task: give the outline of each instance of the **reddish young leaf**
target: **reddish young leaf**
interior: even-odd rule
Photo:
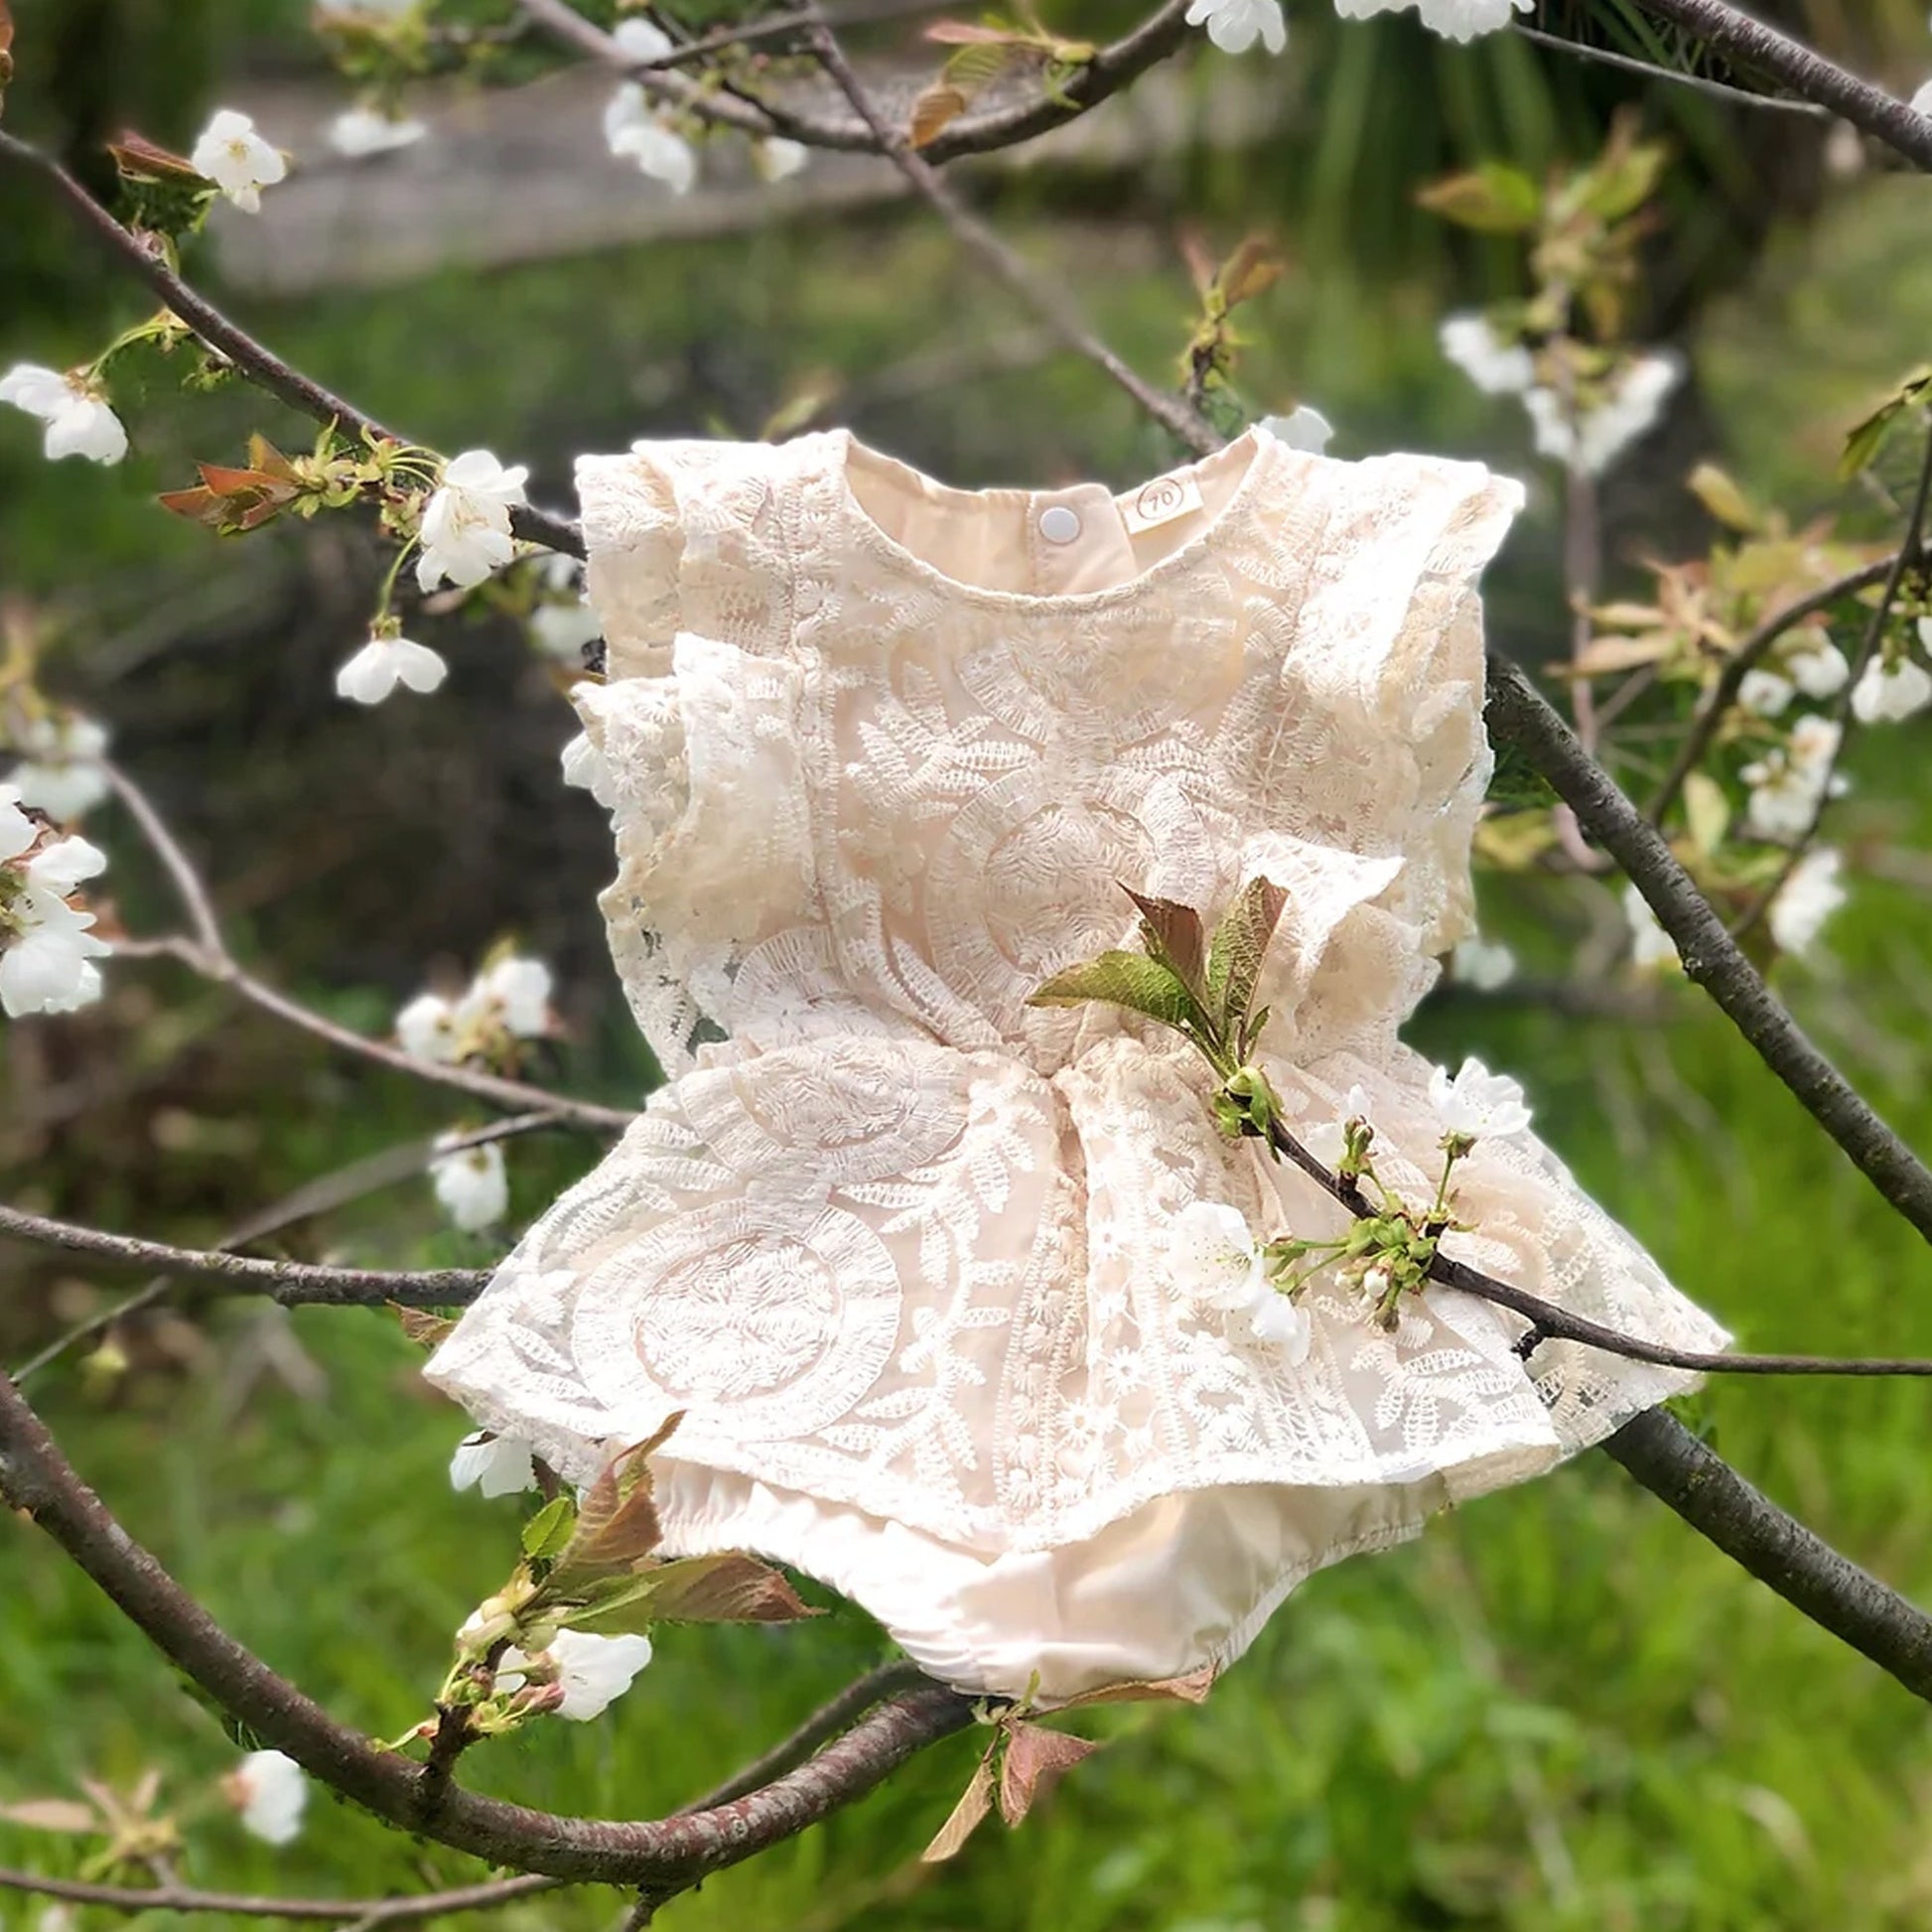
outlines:
[[[993,1746],[989,1748],[976,1767],[969,1783],[951,1814],[921,1855],[921,1863],[933,1863],[947,1861],[957,1854],[992,1809],[994,1783],[991,1760]]]
[[[1099,1742],[1030,1724],[1017,1722],[1010,1728],[999,1781],[999,1805],[1003,1822],[1014,1828],[1024,1821],[1036,1798],[1043,1795],[1071,1767],[1102,1747]]]

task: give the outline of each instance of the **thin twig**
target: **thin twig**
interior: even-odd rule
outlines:
[[[215,1245],[215,1252],[232,1252],[307,1218],[332,1210],[375,1190],[422,1173],[436,1159],[561,1124],[555,1114],[535,1113],[510,1117],[459,1136],[410,1142],[358,1160],[334,1174],[303,1183],[279,1202],[238,1224]],[[173,1287],[175,1276],[162,1273],[138,1291],[64,1331],[12,1373],[22,1387],[75,1345],[160,1302]]]
[[[1186,43],[1190,36],[1185,17],[1189,0],[1163,0],[1163,4],[1130,34],[1100,50],[1051,92],[1043,88],[1021,101],[960,116],[937,134],[922,152],[933,165],[1018,145],[1077,118],[1120,91]],[[689,113],[758,137],[780,135],[823,150],[889,154],[887,139],[862,113],[857,119],[826,120],[770,100],[712,90],[680,73],[665,73],[656,64],[633,61],[614,38],[563,0],[517,0],[523,11],[562,43],[619,71],[624,72]]]
[[[1844,575],[1764,617],[1725,660],[1719,677],[1701,704],[1663,781],[1644,809],[1651,824],[1658,825],[1681,793],[1686,778],[1703,759],[1727,710],[1735,703],[1745,677],[1781,637],[1839,602],[1883,581],[1898,561],[1895,556],[1878,559]]]
[[[372,1928],[493,1908],[565,1885],[568,1881],[530,1872],[482,1884],[413,1896],[349,1901],[225,1894],[179,1888],[144,1890],[55,1878],[0,1868],[0,1890],[15,1890],[133,1913],[154,1910],[297,1920],[324,1920]],[[880,1702],[922,1683],[922,1673],[901,1659],[868,1672],[811,1716],[791,1735],[681,1811],[686,1813],[712,1810],[755,1792],[805,1761]]]
[[[118,950],[127,957],[172,957],[214,982],[228,987],[268,1013],[340,1048],[431,1084],[449,1087],[495,1105],[534,1110],[594,1130],[623,1132],[634,1116],[625,1112],[465,1066],[427,1060],[345,1028],[267,985],[241,965],[225,941],[207,887],[150,799],[129,774],[107,763],[105,773],[176,887],[198,937],[192,940],[170,937],[122,942]]]
[[[1488,721],[1492,737],[1517,749],[1573,809],[1585,830],[1615,857],[1676,945],[1688,977],[1706,989],[1758,1054],[1886,1200],[1926,1238],[1932,1241],[1932,1173],[1812,1042],[1777,1000],[1655,829],[1603,768],[1586,754],[1564,722],[1513,661],[1490,655]]]
[[[102,759],[99,766],[142,836],[169,875],[199,943],[211,954],[226,959],[229,954],[206,884],[141,787],[116,763]]]
[[[806,8],[724,27],[680,44],[661,56],[626,62],[626,70],[634,77],[688,66],[716,54],[772,40],[804,37],[821,23],[817,11]],[[947,0],[869,0],[869,4],[848,5],[828,12],[825,18],[836,28],[877,24],[941,11]]]
[[[34,1894],[77,1904],[98,1905],[130,1914],[154,1911],[323,1922],[372,1928],[415,1923],[442,1916],[489,1910],[563,1885],[567,1882],[540,1874],[525,1874],[455,1889],[394,1898],[343,1900],[207,1892],[177,1886],[143,1889],[50,1877],[0,1867],[0,1890]]]
[[[1819,1375],[1932,1377],[1932,1358],[1858,1358],[1685,1350],[1653,1342],[1610,1328],[1438,1252],[1425,1271],[1429,1280],[1519,1313],[1529,1321],[1533,1346],[1542,1340],[1566,1340],[1623,1358],[1689,1372],[1757,1375]],[[1379,1212],[1357,1181],[1329,1170],[1277,1121],[1270,1120],[1265,1138],[1276,1155],[1291,1162],[1357,1220],[1374,1219]]]
[[[909,185],[941,216],[961,244],[1001,282],[1034,309],[1066,345],[1099,367],[1149,415],[1194,452],[1205,456],[1222,447],[1224,439],[1180,398],[1155,389],[1095,335],[1068,297],[1038,275],[955,195],[933,165],[885,119],[829,29],[820,29],[813,42],[820,63]]]
[[[19,1390],[0,1377],[0,1498],[28,1514],[182,1672],[270,1748],[281,1749],[318,1780],[399,1829],[520,1870],[641,1887],[660,1900],[795,1835],[870,1791],[909,1756],[973,1722],[972,1701],[939,1685],[925,1684],[879,1705],[817,1755],[759,1790],[710,1808],[647,1823],[588,1820],[541,1812],[456,1787],[446,1793],[434,1819],[421,1819],[424,1767],[400,1752],[381,1749],[337,1720],[230,1637],[124,1529],[79,1479]]]
[[[286,996],[240,967],[208,974],[266,1012],[342,1049],[423,1081],[461,1091],[497,1106],[552,1113],[574,1125],[607,1133],[625,1131],[636,1117],[632,1112],[555,1092],[524,1081],[491,1074],[468,1067],[424,1060],[390,1044],[345,1028]]]
[[[87,1254],[115,1264],[224,1280],[262,1291],[282,1305],[360,1306],[391,1301],[407,1307],[436,1308],[464,1305],[476,1299],[491,1277],[492,1270],[378,1271],[242,1256],[219,1251],[182,1249],[158,1242],[115,1234],[0,1205],[0,1235]]]
[[[1833,111],[1903,156],[1921,170],[1932,170],[1932,121],[1901,100],[1849,72],[1802,43],[1720,0],[1636,0],[1642,10],[1684,28],[1742,63],[1782,83],[1790,92]]]
[[[1587,62],[1599,64],[1683,86],[1730,105],[1782,112],[1823,120],[1834,118],[1833,110],[1812,100],[1765,94],[1608,49],[1588,45],[1513,21],[1509,23],[1520,38]]]
[[[1877,654],[1903,580],[1922,555],[1928,499],[1932,497],[1932,432],[1928,434],[1901,546],[1892,563],[1832,715],[1839,728],[1837,740],[1820,775],[1809,821],[1772,878],[1760,890],[1731,927],[1731,938],[1740,940],[1758,924],[1814,844],[1832,797],[1837,773],[1857,721],[1851,704],[1865,671]]]
[[[30,144],[0,129],[0,159],[32,172],[54,188],[77,221],[138,276],[203,343],[225,357],[251,381],[291,407],[321,423],[333,423],[345,432],[401,443],[411,442],[279,357],[187,283],[105,208],[66,167]],[[512,511],[512,526],[519,537],[574,556],[584,556],[582,535],[568,519],[534,506],[521,506]]]

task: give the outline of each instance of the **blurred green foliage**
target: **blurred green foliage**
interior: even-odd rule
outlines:
[[[968,1774],[970,1740],[935,1750],[857,1810],[665,1910],[674,1928],[1307,1932],[1689,1932],[1923,1926],[1932,1912],[1922,1816],[1932,1745],[1921,1710],[1593,1458],[1307,1585],[1202,1710],[1126,1710],[1089,1721],[1113,1740],[1016,1837],[991,1828],[943,1871],[911,1863]],[[1835,501],[1836,436],[1872,388],[1923,355],[1922,184],[1826,188],[1811,139],[1502,42],[1445,49],[1398,19],[1351,30],[1297,12],[1279,136],[1253,151],[1164,156],[1132,181],[1031,175],[998,193],[1007,231],[1082,292],[1107,338],[1146,370],[1171,369],[1189,325],[1177,227],[1277,236],[1292,272],[1248,314],[1244,388],[1265,407],[1308,396],[1339,423],[1338,454],[1422,445],[1529,467],[1521,426],[1443,367],[1433,335],[1441,311],[1514,290],[1509,249],[1452,234],[1412,206],[1427,179],[1498,153],[1531,168],[1591,146],[1609,102],[1635,96],[1678,148],[1647,326],[1694,345],[1704,399],[1611,483],[1614,540],[1688,548],[1684,471],[1709,452],[1799,510]],[[0,592],[31,598],[63,637],[52,681],[115,722],[123,755],[207,855],[243,945],[345,1022],[375,1031],[439,959],[460,967],[508,927],[559,962],[575,1035],[548,1076],[621,1099],[649,1076],[603,957],[590,900],[609,864],[598,814],[554,785],[554,751],[571,728],[509,626],[482,621],[438,634],[458,672],[436,704],[351,714],[328,696],[379,564],[345,526],[222,547],[146,500],[255,426],[296,443],[308,430],[244,392],[182,400],[161,363],[127,399],[138,451],[122,473],[43,466],[24,422],[0,424]],[[1171,459],[1108,386],[1064,357],[988,375],[971,361],[1017,320],[924,221],[893,211],[820,224],[236,309],[298,363],[428,441],[529,455],[547,499],[566,499],[568,456],[646,432],[747,434],[828,369],[863,432],[963,483],[1149,474]],[[462,1421],[417,1381],[417,1353],[381,1313],[265,1311],[183,1296],[181,1318],[131,1331],[118,1378],[67,1361],[37,1387],[85,1475],[229,1628],[349,1722],[392,1735],[421,1714],[447,1660],[447,1633],[515,1560],[515,1508],[450,1495],[442,1472]],[[1715,1015],[1684,992],[1657,1022],[1449,1001],[1424,1014],[1418,1043],[1515,1069],[1580,1176],[1747,1346],[1932,1352],[1921,1252]],[[6,1197],[191,1241],[310,1178],[454,1117],[408,1083],[344,1065],[169,969],[124,967],[100,1016],[0,1035]],[[319,1799],[295,1848],[253,1844],[210,1797],[234,1750],[123,1621],[25,1525],[0,1525],[0,1803],[165,1767],[168,1801],[195,1815],[183,1876],[207,1885],[353,1894],[468,1881],[475,1866]],[[657,1663],[604,1722],[542,1725],[465,1765],[484,1788],[593,1816],[654,1816],[726,1773],[883,1652],[867,1619],[849,1610],[799,1630],[665,1632]],[[76,156],[125,121],[185,142],[212,97],[246,103],[250,70],[301,69],[296,1],[16,0],[23,67],[8,122]],[[1921,1387],[1748,1382],[1719,1386],[1701,1406],[1725,1452],[1859,1558],[1906,1589],[1932,1590]],[[1822,972],[1791,974],[1800,1012],[1917,1145],[1929,1146],[1927,905],[1911,884],[1863,880]],[[24,185],[0,175],[0,361],[77,359],[140,309]],[[1860,749],[1847,838],[1911,854],[1932,836],[1916,726]],[[478,1260],[412,1183],[370,1198],[303,1239],[396,1263]],[[1547,498],[1491,582],[1495,631],[1534,659],[1560,634]],[[12,1361],[118,1285],[14,1257],[0,1282],[0,1345]],[[1576,898],[1529,880],[1491,897],[1484,921],[1544,976],[1593,942]],[[511,1149],[519,1217],[592,1161],[591,1144],[563,1136]],[[124,912],[142,930],[170,916],[123,824],[104,820]],[[619,1901],[583,1891],[501,1914],[515,1932],[609,1926]],[[71,1870],[79,1847],[0,1826],[0,1861]],[[1901,22],[1871,7],[1858,38],[1897,51]],[[1620,5],[1591,28],[1626,45],[1648,30]],[[36,1924],[36,1908],[0,1894],[0,1926]],[[279,1379],[294,1343],[324,1385]],[[958,372],[891,382],[944,350]],[[60,49],[38,86],[28,50]]]

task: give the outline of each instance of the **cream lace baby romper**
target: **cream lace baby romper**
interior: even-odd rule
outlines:
[[[1384,1178],[1422,1198],[1440,1161],[1423,1063],[1395,1035],[1469,918],[1468,850],[1487,775],[1477,579],[1520,501],[1520,487],[1471,465],[1402,455],[1350,464],[1300,454],[1257,432],[1137,493],[948,489],[833,432],[779,446],[666,442],[580,465],[592,596],[610,643],[609,682],[577,693],[607,776],[621,871],[602,901],[627,995],[670,1079],[613,1153],[534,1226],[430,1364],[434,1382],[577,1481],[683,1410],[658,1466],[668,1550],[753,1549],[812,1574],[872,1610],[919,1665],[961,1688],[1060,1700],[1109,1683],[1164,1679],[1236,1658],[1294,1584],[1321,1564],[1414,1535],[1429,1512],[1548,1468],[1688,1380],[1568,1344],[1512,1354],[1521,1321],[1476,1300],[1432,1288],[1384,1334],[1341,1287],[1309,1295],[1314,1344],[1302,1366],[1173,1290],[1167,1229],[1191,1201],[1233,1203],[1259,1232],[1332,1233],[1340,1214],[1303,1177],[1215,1130],[1208,1068],[1174,1036],[1114,1009],[1031,1010],[1027,997],[1056,969],[1137,940],[1120,883],[1215,913],[1256,873],[1290,889],[1261,995],[1274,1009],[1262,1056],[1305,1138],[1364,1088]],[[1707,1349],[1725,1339],[1529,1134],[1483,1141],[1460,1174],[1465,1260],[1625,1332]]]

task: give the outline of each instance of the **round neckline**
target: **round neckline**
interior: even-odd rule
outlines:
[[[1038,614],[1090,611],[1134,600],[1221,548],[1251,513],[1266,474],[1271,471],[1282,446],[1258,424],[1215,453],[1192,464],[1161,473],[1161,478],[1192,478],[1207,463],[1224,461],[1229,452],[1249,444],[1250,456],[1230,494],[1208,521],[1181,545],[1122,582],[1086,592],[1036,593],[980,585],[952,576],[891,535],[866,508],[853,485],[849,467],[854,452],[888,472],[897,471],[917,483],[970,502],[1018,501],[1030,504],[1064,492],[1002,486],[968,489],[950,485],[860,441],[849,428],[829,431],[831,483],[840,510],[866,548],[947,597],[991,608]],[[1147,483],[1113,495],[1131,501]]]

